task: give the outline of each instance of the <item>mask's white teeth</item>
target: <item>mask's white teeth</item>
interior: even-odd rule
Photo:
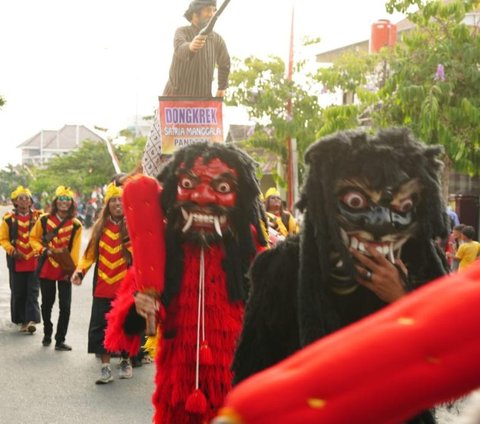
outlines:
[[[389,248],[389,260],[393,263],[395,263],[394,250],[394,246],[393,242],[391,242]]]
[[[359,244],[358,240],[354,237],[352,237],[351,240],[351,247],[356,250],[357,250]]]
[[[187,211],[182,207],[181,208],[181,212],[185,221],[187,221],[189,217],[189,215]]]
[[[377,246],[376,248],[377,252],[381,254],[382,255],[384,255],[384,250],[382,246]]]
[[[220,237],[222,237],[222,233],[219,221],[219,217],[217,216],[215,216],[214,219],[214,226],[217,233]]]
[[[366,253],[367,252],[365,247],[364,243],[360,242],[358,245],[358,250],[363,253]]]
[[[187,219],[186,223],[182,229],[182,231],[184,234],[187,230],[188,231],[192,224],[193,220],[193,214],[189,214]]]

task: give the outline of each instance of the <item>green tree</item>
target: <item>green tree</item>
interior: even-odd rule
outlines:
[[[22,165],[9,165],[0,171],[0,194],[8,199],[12,191],[19,185],[27,186],[35,194],[48,193],[50,200],[56,187],[62,185],[71,187],[81,195],[88,194],[96,187],[103,186],[109,182],[115,173],[111,158],[104,143],[88,140],[83,142],[79,148],[64,155],[53,157],[43,167],[29,167]],[[139,165],[146,141],[146,137],[133,138],[114,149],[120,161],[121,168],[125,173],[133,170]]]
[[[424,4],[420,1],[406,1],[392,0],[386,4],[390,10],[407,11],[409,6],[416,5],[420,7],[417,13],[408,13],[409,19],[416,24],[416,28],[404,37],[398,46],[390,63],[391,74],[380,94],[385,106],[376,114],[377,122],[381,124],[392,122],[407,125],[412,128],[415,134],[428,143],[439,143],[445,147],[447,172],[453,164],[456,170],[478,175],[480,171],[480,76],[479,68],[480,58],[480,40],[478,26],[469,26],[464,22],[465,16],[480,4],[479,0],[456,0],[446,4],[439,1]]]
[[[248,140],[248,145],[263,148],[278,154],[286,164],[287,148],[286,141],[289,136],[296,139],[300,158],[303,160],[303,153],[308,145],[314,141],[321,122],[320,106],[313,86],[314,82],[312,78],[305,78],[302,84],[295,82],[296,76],[300,75],[304,64],[299,62],[296,66],[293,80],[287,80],[285,63],[279,57],[271,57],[265,60],[254,57],[249,57],[241,61],[236,58],[230,77],[230,94],[226,102],[230,105],[237,106],[241,105],[245,107],[249,115],[256,123],[255,130]],[[290,117],[287,111],[287,104],[291,100],[292,112]]]
[[[262,148],[277,154],[285,166],[287,159],[287,148],[286,141],[289,136],[297,140],[300,180],[302,177],[304,152],[308,146],[322,136],[341,130],[358,127],[358,117],[366,107],[355,104],[344,106],[333,105],[325,108],[320,107],[318,99],[321,89],[333,91],[340,89],[351,92],[357,97],[370,104],[374,102],[373,95],[364,86],[370,79],[369,74],[381,60],[377,57],[353,55],[349,58],[345,57],[333,68],[320,70],[316,75],[304,71],[304,61],[296,64],[292,80],[287,80],[285,63],[279,57],[271,57],[266,60],[253,57],[249,57],[242,61],[235,59],[233,69],[230,75],[230,94],[226,104],[245,107],[250,118],[256,122],[255,130],[242,147]],[[287,106],[291,100],[292,114],[288,117]],[[281,185],[286,184],[276,175],[277,182]]]
[[[357,100],[359,96],[361,97],[366,87],[373,85],[372,78],[378,65],[381,61],[380,55],[373,55],[366,52],[346,52],[338,58],[332,66],[319,69],[317,73],[314,75],[314,79],[321,83],[326,90],[333,91],[339,89],[345,92],[351,93],[353,101]]]
[[[32,191],[39,193],[43,192],[52,193],[55,188],[59,185],[69,186],[80,193],[88,193],[95,187],[102,186],[109,182],[115,172],[112,162],[105,144],[92,141],[84,141],[79,148],[65,155],[55,157],[49,160],[44,168],[38,168],[35,173],[35,178],[31,184]]]
[[[10,193],[20,185],[25,187],[29,187],[33,177],[30,170],[25,166],[8,164],[4,169],[0,170],[0,195],[6,199],[10,199]]]
[[[372,127],[399,126],[409,126],[417,137],[428,143],[439,144],[445,146],[445,160],[444,191],[448,193],[448,174],[452,167],[458,171],[479,175],[480,169],[480,88],[480,45],[479,28],[466,25],[464,21],[466,14],[480,4],[479,0],[454,0],[450,2],[414,0],[390,0],[386,5],[387,12],[404,12],[416,27],[403,35],[395,49],[371,56],[354,58],[346,56],[328,70],[319,72],[316,78],[331,89],[336,88],[353,91],[357,97],[356,109],[359,114],[369,111]],[[371,90],[372,82],[378,90]]]
[[[144,136],[133,138],[122,145],[118,146],[118,155],[122,171],[129,173],[139,167],[141,163],[142,156],[147,139],[148,138]]]

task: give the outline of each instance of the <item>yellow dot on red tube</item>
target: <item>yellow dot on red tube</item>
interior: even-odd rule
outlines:
[[[314,409],[320,409],[326,406],[326,400],[318,398],[310,398],[307,400],[308,406]]]
[[[415,320],[413,318],[407,317],[401,317],[397,319],[397,323],[401,325],[407,326],[411,326],[415,324]]]
[[[218,422],[219,423],[240,424],[244,424],[241,418],[236,412],[233,408],[225,407],[220,409],[218,417],[212,422],[214,423]]]

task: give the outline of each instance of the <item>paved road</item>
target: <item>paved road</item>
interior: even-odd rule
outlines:
[[[70,324],[66,342],[74,347],[72,352],[56,352],[52,346],[46,347],[41,346],[42,330],[41,324],[34,336],[18,333],[18,328],[10,322],[8,273],[2,248],[0,255],[0,381],[1,388],[0,401],[0,423],[34,424],[87,423],[126,424],[151,422],[152,410],[150,398],[153,391],[154,364],[134,369],[134,377],[130,380],[116,380],[109,385],[99,386],[94,384],[100,369],[99,361],[92,355],[87,354],[87,334],[91,304],[91,284],[92,272],[87,275],[82,286],[73,288]],[[58,318],[58,309],[54,309],[52,318],[55,326]],[[0,207],[0,217],[7,209]],[[85,245],[87,233],[83,239]]]

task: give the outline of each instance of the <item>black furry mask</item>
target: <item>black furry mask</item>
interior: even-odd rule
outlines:
[[[431,238],[447,234],[447,222],[438,176],[442,163],[436,158],[443,152],[439,146],[428,146],[415,140],[407,129],[387,129],[371,137],[363,132],[343,132],[325,138],[312,145],[304,156],[309,169],[302,192],[301,207],[307,210],[314,232],[310,237],[314,237],[319,251],[322,272],[335,273],[349,279],[354,275],[353,259],[347,248],[352,247],[362,251],[365,243],[370,243],[392,261],[400,252],[401,247],[410,237]]]

